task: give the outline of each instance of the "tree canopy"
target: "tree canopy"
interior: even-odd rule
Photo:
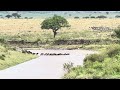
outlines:
[[[13,16],[11,15],[6,15],[5,17],[9,18]]]
[[[20,14],[16,13],[12,13],[12,17],[13,16],[16,18],[14,19],[19,18],[22,16]]]
[[[61,29],[63,27],[69,27],[68,21],[63,17],[56,15],[55,14],[52,18],[48,18],[44,20],[41,24],[41,29],[52,29],[54,34],[54,39],[57,33],[57,30]]]

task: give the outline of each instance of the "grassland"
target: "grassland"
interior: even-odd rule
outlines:
[[[0,23],[1,23],[0,25],[1,29],[0,27],[0,32],[6,32],[4,33],[8,32],[12,33],[12,34],[17,32],[18,34],[18,30],[20,32],[35,31],[39,31],[40,32],[44,30],[41,30],[40,25],[43,20],[44,19],[0,19]],[[116,19],[67,19],[71,26],[71,30],[69,29],[65,30],[67,29],[61,30],[64,32],[71,32],[84,30],[88,30],[92,29],[89,27],[96,26],[96,27],[103,26],[108,27],[115,28],[119,25],[120,21],[120,19],[118,18]]]

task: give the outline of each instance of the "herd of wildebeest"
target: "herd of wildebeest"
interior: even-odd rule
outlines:
[[[65,54],[59,53],[44,53],[38,54],[40,53],[34,53],[30,51],[26,50],[22,50],[22,53],[26,53],[36,55],[42,55],[49,56],[53,56],[66,55],[71,55],[68,53],[63,53]]]
[[[99,27],[93,27],[95,26],[91,27],[89,27],[93,30],[99,30],[103,31],[102,30],[104,31],[109,30],[113,30],[111,28],[107,27],[101,27],[103,26]]]

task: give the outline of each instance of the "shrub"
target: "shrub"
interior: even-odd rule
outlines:
[[[90,18],[95,18],[95,16],[91,16]]]
[[[5,43],[5,39],[1,38],[0,41],[1,43]]]
[[[5,59],[5,55],[3,53],[1,56],[0,54],[0,59],[3,60],[5,60],[4,57]]]
[[[104,61],[105,56],[100,54],[92,54],[88,56],[84,59],[84,62],[88,61],[93,62],[97,61],[100,62]]]
[[[120,46],[118,45],[113,45],[109,47],[108,47],[106,51],[107,55],[110,57],[112,57],[120,53]]]
[[[37,39],[35,42],[37,43],[42,40],[38,38]]]
[[[85,16],[87,17],[83,17],[83,18],[88,19],[90,17]]]
[[[28,19],[28,17],[25,17],[25,19]]]
[[[63,79],[75,79],[77,75],[76,76],[76,72],[72,71],[71,72],[65,75],[64,75]]]
[[[98,16],[95,18],[108,18],[106,16],[102,15]]]
[[[116,15],[115,18],[120,18],[120,16],[118,15]]]
[[[118,25],[118,28],[114,30],[115,34],[117,38],[120,38],[120,27]]]
[[[73,18],[75,19],[79,19],[79,17],[77,16],[75,17]]]
[[[73,66],[73,64],[74,63],[71,62],[63,64],[63,68],[65,72],[66,71],[69,72]]]

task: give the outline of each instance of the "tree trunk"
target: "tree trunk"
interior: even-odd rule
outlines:
[[[54,35],[54,39],[57,33],[56,30],[53,30]]]

